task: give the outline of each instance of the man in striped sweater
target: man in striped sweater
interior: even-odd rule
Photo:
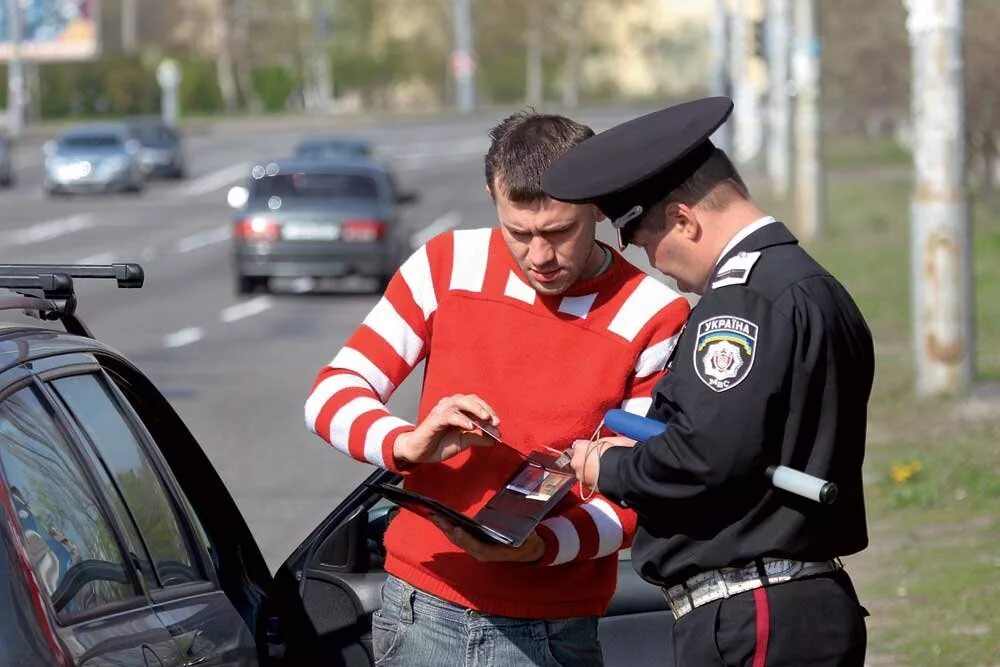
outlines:
[[[499,423],[505,442],[524,455],[544,447],[566,448],[574,439],[591,435],[607,409],[619,407],[644,415],[690,308],[683,297],[628,263],[617,251],[595,240],[596,223],[603,217],[594,206],[560,203],[543,195],[540,178],[551,161],[594,134],[591,129],[563,117],[523,113],[508,117],[490,132],[492,143],[486,158],[486,185],[497,212],[499,227],[456,230],[431,239],[404,263],[373,310],[330,363],[321,370],[304,409],[307,426],[345,455],[403,474],[405,488],[430,496],[470,516],[483,506],[522,461],[507,447],[470,447],[484,442],[471,419]],[[402,509],[385,536],[387,578],[380,611],[373,616],[373,645],[379,664],[601,665],[597,624],[616,588],[617,552],[631,544],[636,516],[597,495],[583,500],[574,489],[519,549],[481,543],[457,528]],[[420,361],[427,362],[417,426],[391,415],[384,403]]]

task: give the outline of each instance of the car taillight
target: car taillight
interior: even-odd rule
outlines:
[[[341,226],[341,240],[349,242],[369,242],[379,240],[385,237],[387,229],[386,224],[381,221],[370,219],[354,219],[345,221]]]
[[[240,221],[236,223],[234,236],[238,239],[249,241],[277,241],[280,237],[280,224],[275,220],[268,218],[255,216]]]
[[[54,664],[60,667],[68,667],[72,664],[58,637],[46,611],[45,597],[38,583],[25,546],[23,542],[16,518],[17,514],[4,484],[0,480],[0,515],[4,519],[3,523],[10,535],[16,558],[24,580],[28,586],[32,610],[39,627],[42,632],[55,660]]]

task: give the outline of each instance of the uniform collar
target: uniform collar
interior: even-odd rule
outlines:
[[[724,259],[739,243],[758,230],[768,225],[777,222],[773,216],[764,216],[740,230],[730,239],[720,254],[715,264],[716,270]]]
[[[744,229],[732,239],[720,257],[706,288],[706,293],[723,284],[745,283],[753,266],[761,255],[759,251],[772,246],[799,243],[786,226],[770,217],[761,219]],[[720,275],[724,281],[720,283]]]

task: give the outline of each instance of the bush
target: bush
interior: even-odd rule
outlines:
[[[264,110],[270,112],[284,111],[287,107],[289,99],[293,92],[302,85],[301,78],[295,73],[280,65],[274,65],[255,68],[252,73],[252,78],[254,89],[263,106]]]

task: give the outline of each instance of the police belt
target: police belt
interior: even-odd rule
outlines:
[[[765,558],[756,560],[750,565],[743,567],[723,568],[700,573],[677,585],[662,589],[676,619],[705,604],[759,588],[840,570],[844,567],[839,559],[817,562],[808,562],[786,559]]]

